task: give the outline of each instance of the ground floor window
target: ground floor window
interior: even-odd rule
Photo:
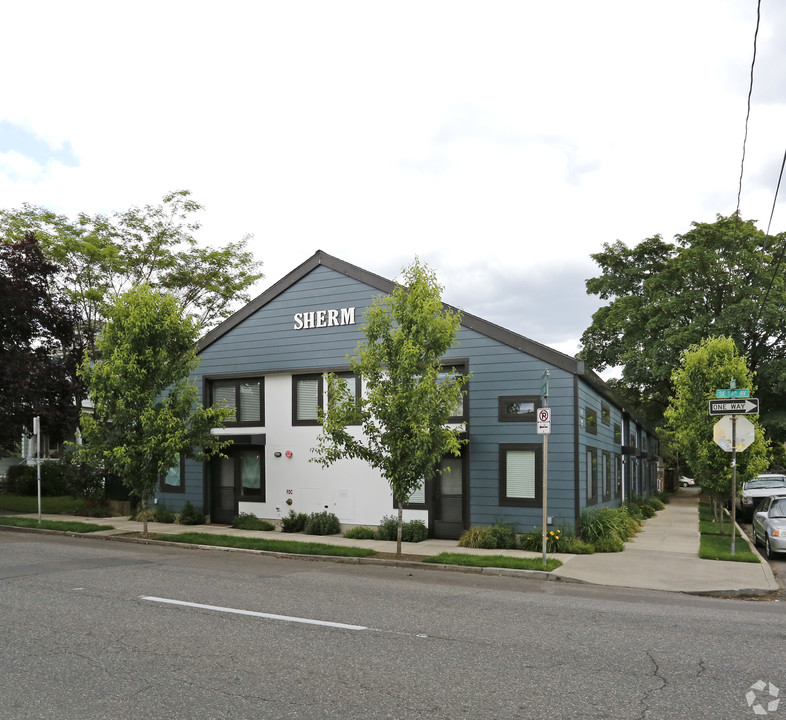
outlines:
[[[499,449],[499,493],[500,505],[507,506],[513,506],[536,507],[542,505],[542,444],[500,444]]]
[[[598,502],[598,452],[596,448],[590,447],[586,447],[586,477],[587,499],[587,504],[594,504]]]
[[[183,492],[185,487],[184,478],[184,458],[181,454],[179,461],[162,477],[158,488],[163,492]]]

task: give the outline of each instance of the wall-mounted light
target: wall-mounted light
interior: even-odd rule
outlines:
[[[279,458],[280,458],[282,454],[280,451],[276,451],[275,453],[274,451],[274,457]]]

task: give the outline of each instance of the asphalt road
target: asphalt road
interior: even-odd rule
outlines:
[[[784,602],[717,599],[553,582],[275,558],[233,552],[186,550],[0,531],[0,717],[57,719],[152,718],[391,719],[432,718],[439,720],[506,718],[755,718],[753,706],[773,700],[767,683],[786,689]],[[750,689],[761,680],[765,689]]]

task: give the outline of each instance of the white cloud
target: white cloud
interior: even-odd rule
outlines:
[[[109,212],[158,201],[166,191],[188,187],[205,206],[203,239],[216,245],[252,233],[270,285],[319,248],[390,278],[416,255],[433,264],[446,288],[446,300],[549,345],[573,348],[596,303],[584,297],[578,266],[594,271],[589,255],[619,238],[631,245],[658,232],[668,237],[735,207],[756,7],[741,0],[586,3],[365,2],[138,2],[131,6],[78,1],[18,3],[5,10],[8,27],[37,29],[34,51],[23,32],[9,34],[0,50],[0,62],[19,71],[5,74],[2,119],[26,127],[55,149],[70,141],[79,167],[40,166],[6,152],[0,160],[0,190],[5,208],[27,201],[63,212]],[[764,5],[742,205],[742,215],[767,221],[782,153],[785,104],[779,91],[786,59],[786,10]],[[539,323],[522,326],[513,293],[533,283],[533,269],[559,291],[559,301],[542,308]],[[780,202],[773,231],[785,224]]]

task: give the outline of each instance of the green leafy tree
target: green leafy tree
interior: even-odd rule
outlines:
[[[81,458],[118,476],[134,495],[140,498],[144,526],[143,531],[147,535],[147,505],[161,478],[179,462],[180,454],[203,459],[211,453],[218,452],[229,444],[210,434],[210,428],[221,426],[231,411],[226,408],[202,408],[197,399],[198,390],[188,376],[199,365],[196,355],[197,323],[183,315],[181,306],[174,297],[144,284],[123,294],[107,312],[108,323],[97,339],[95,362],[89,355],[85,358],[80,371],[94,406],[94,412],[82,417],[83,446],[80,450]]]
[[[709,336],[730,336],[747,359],[749,369],[757,374],[763,422],[770,437],[786,441],[786,325],[783,321],[783,309],[786,305],[786,274],[778,267],[785,236],[767,236],[753,224],[736,216],[718,216],[714,223],[693,223],[692,229],[669,244],[657,235],[631,248],[620,242],[604,245],[603,252],[592,255],[602,274],[587,281],[587,291],[609,302],[594,314],[592,323],[583,335],[581,357],[595,370],[620,367],[622,379],[611,384],[629,408],[654,425],[660,424],[671,393],[671,373],[679,366],[681,353]]]
[[[80,317],[80,344],[93,352],[95,339],[106,319],[106,309],[126,291],[143,283],[172,293],[181,303],[184,313],[195,320],[203,332],[227,317],[241,304],[249,300],[248,289],[261,277],[260,264],[247,249],[248,236],[236,242],[223,243],[221,248],[202,247],[195,238],[200,225],[197,218],[203,207],[193,200],[188,190],[167,193],[160,204],[134,207],[110,216],[81,214],[74,220],[42,208],[25,204],[20,210],[0,210],[0,237],[14,239],[32,230],[40,241],[46,255],[61,268],[56,278],[62,291],[77,309]]]
[[[715,337],[707,339],[683,352],[679,366],[673,374],[674,393],[665,412],[667,427],[676,446],[703,490],[711,495],[716,509],[731,497],[732,481],[731,456],[713,441],[713,427],[719,418],[708,415],[708,400],[715,398],[716,389],[728,387],[733,378],[737,387],[753,390],[753,375],[730,337]],[[769,444],[757,419],[752,417],[756,430],[754,442],[745,450],[737,453],[737,480],[739,484],[766,470],[769,465]]]
[[[443,370],[442,358],[453,344],[460,322],[460,315],[447,309],[441,301],[441,288],[434,273],[416,259],[403,273],[403,284],[397,285],[392,294],[378,298],[366,313],[362,330],[365,336],[350,359],[351,370],[363,380],[363,393],[359,400],[352,395],[341,378],[329,376],[328,407],[322,418],[322,430],[314,458],[325,467],[343,458],[360,458],[378,470],[388,482],[398,507],[397,554],[401,554],[403,503],[434,474],[440,461],[446,454],[459,455],[461,443],[458,429],[447,426],[459,403],[467,377]],[[348,426],[360,423],[361,437]]]
[[[51,436],[62,437],[72,430],[76,417],[73,399],[79,387],[73,355],[67,351],[72,346],[74,331],[74,313],[65,298],[58,296],[53,280],[58,270],[55,264],[47,261],[34,234],[28,231],[17,242],[0,242],[0,409],[0,451],[13,452],[18,445],[24,431],[32,426],[33,416],[40,416],[43,430]]]

